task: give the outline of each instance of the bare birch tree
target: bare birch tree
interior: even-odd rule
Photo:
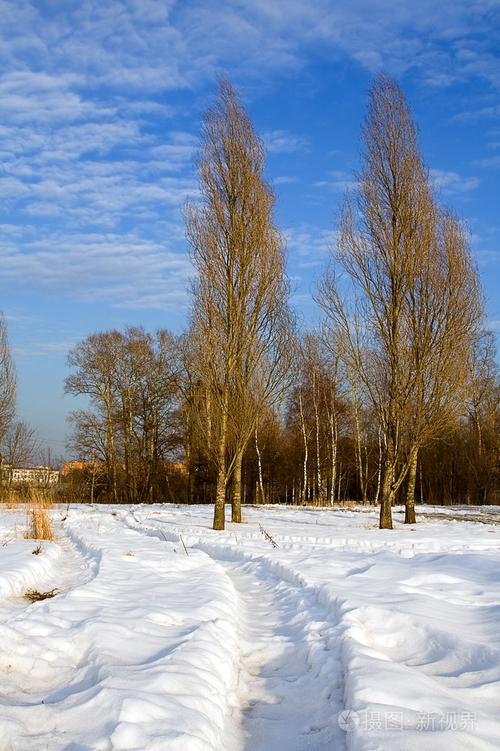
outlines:
[[[259,408],[279,384],[286,337],[288,283],[286,279],[283,241],[272,220],[274,194],[263,178],[264,148],[234,90],[228,82],[221,81],[216,105],[206,112],[203,123],[202,150],[199,165],[201,202],[188,207],[186,213],[186,230],[198,279],[194,289],[194,323],[200,342],[200,377],[211,396],[213,437],[212,454],[215,461],[217,476],[213,529],[224,529],[227,484],[235,468],[237,487],[243,451],[256,426]],[[239,498],[233,504],[233,521],[240,521]]]

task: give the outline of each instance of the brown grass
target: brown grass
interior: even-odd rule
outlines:
[[[47,511],[52,505],[49,496],[42,490],[33,488],[30,492],[30,499],[32,506],[29,512],[29,527],[25,536],[27,539],[46,540],[54,540],[50,518]]]
[[[19,495],[12,491],[7,489],[2,488],[0,498],[3,506],[8,509],[16,509],[19,503]]]

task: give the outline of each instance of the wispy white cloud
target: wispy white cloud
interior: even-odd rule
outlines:
[[[5,73],[0,79],[0,106],[4,117],[15,123],[47,123],[73,121],[90,116],[104,117],[112,113],[114,109],[83,98],[75,90],[82,79],[75,75],[62,73],[55,75],[25,71],[20,72],[14,71]]]
[[[327,179],[315,182],[314,187],[328,190],[333,192],[344,193],[355,189],[357,185],[357,182],[354,176],[351,172],[340,170],[333,170],[328,173]]]
[[[468,193],[478,188],[480,184],[479,178],[475,176],[463,177],[455,172],[434,168],[430,170],[430,177],[434,187],[445,195],[456,195]]]
[[[486,157],[475,161],[474,164],[483,168],[496,168],[500,167],[500,154],[489,157]]]
[[[134,90],[145,94],[190,87],[228,66],[233,70],[260,77],[263,70],[295,70],[304,63],[313,46],[330,56],[347,55],[372,72],[383,68],[397,73],[411,68],[435,85],[447,85],[460,77],[480,77],[497,84],[500,76],[495,51],[482,40],[498,27],[498,3],[494,0],[472,0],[466,2],[423,0],[419,3],[379,0],[375,6],[368,0],[341,0],[335,3],[325,0],[310,3],[305,0],[255,0],[251,3],[232,0],[222,3],[212,0],[139,0],[59,4],[55,12],[44,12],[40,4],[23,0],[3,0],[1,9],[4,40],[0,53],[3,70],[19,71],[24,91],[34,70],[47,78],[39,81],[63,117],[86,106],[81,94],[92,86],[104,86],[116,92]],[[73,76],[74,80],[56,80],[61,69]]]
[[[500,320],[490,319],[486,321],[486,326],[487,330],[500,333]]]
[[[375,10],[369,0],[307,2],[303,0],[265,0],[217,2],[213,0],[116,0],[61,4],[49,8],[30,0],[0,0],[0,105],[2,113],[0,128],[0,215],[4,279],[59,289],[73,284],[78,295],[131,304],[157,305],[180,289],[189,265],[177,253],[181,237],[179,209],[186,199],[196,196],[198,187],[192,166],[197,147],[196,135],[189,131],[191,106],[199,117],[196,93],[219,72],[229,69],[236,80],[265,84],[278,74],[295,72],[317,53],[327,60],[347,57],[371,72],[383,67],[393,74],[411,70],[432,86],[447,86],[461,76],[497,83],[494,60],[481,39],[493,26],[498,4],[493,0],[397,3],[381,0]],[[301,228],[289,233],[289,249],[303,264],[324,255],[328,234]],[[263,134],[270,153],[294,155],[311,147],[307,137],[281,128]],[[445,194],[468,194],[478,186],[478,177],[460,177],[457,173],[434,169],[434,182]],[[351,174],[334,170],[315,187],[339,193],[355,186]],[[168,268],[160,264],[163,231],[171,249]],[[495,115],[498,105],[487,103],[482,116]],[[155,285],[166,274],[174,280],[172,287]],[[275,186],[297,179],[284,174],[275,178]],[[87,258],[103,282],[93,284]],[[134,259],[136,254],[144,263],[144,270]],[[39,245],[29,234],[31,225]],[[141,289],[135,296],[132,281]]]
[[[131,308],[152,307],[175,308],[186,303],[188,281],[193,271],[186,254],[174,252],[165,245],[144,239],[134,234],[68,234],[54,233],[43,238],[27,237],[20,248],[18,243],[4,242],[0,244],[0,262],[2,266],[2,284],[17,283],[24,288],[69,294],[79,299],[91,302],[104,301],[114,306]]]
[[[309,142],[305,137],[296,135],[285,130],[276,129],[278,130],[268,131],[263,134],[263,139],[267,149],[271,153],[290,153],[306,150]]]
[[[273,178],[272,182],[275,186],[297,183],[299,178],[297,176],[281,175]]]
[[[287,243],[288,252],[296,264],[300,267],[312,267],[324,265],[330,253],[335,249],[336,245],[337,233],[334,231],[308,225],[302,225],[297,228],[288,228],[285,232],[285,236]]]
[[[471,122],[488,118],[498,118],[500,115],[500,105],[489,105],[491,106],[480,107],[468,110],[465,110],[454,115],[452,120],[459,122]]]
[[[500,262],[500,250],[492,249],[485,249],[477,248],[474,250],[474,254],[478,262],[479,266],[484,268],[488,267],[495,266]]]
[[[197,195],[197,185],[191,168],[196,140],[188,133],[174,132],[160,145],[157,138],[142,133],[135,122],[98,124],[88,123],[61,128],[55,133],[47,134],[33,130],[23,142],[8,138],[13,128],[2,128],[8,151],[4,151],[3,168],[4,174],[0,179],[0,201],[9,206],[16,200],[18,208],[30,216],[58,217],[59,221],[106,227],[115,226],[125,218],[160,217],[167,206],[178,207],[188,198]]]

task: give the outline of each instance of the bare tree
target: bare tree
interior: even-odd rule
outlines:
[[[30,427],[25,421],[17,421],[9,426],[3,442],[2,451],[5,462],[12,466],[26,466],[30,464],[39,453],[39,440],[35,429]]]
[[[392,528],[392,505],[408,471],[409,461],[404,455],[402,433],[421,373],[416,371],[412,342],[408,336],[408,300],[420,282],[425,265],[435,245],[436,229],[436,208],[430,190],[428,176],[419,152],[416,129],[409,108],[397,84],[381,75],[372,86],[367,120],[363,129],[364,151],[355,204],[347,197],[341,216],[339,239],[339,261],[350,281],[354,304],[350,306],[340,293],[337,280],[332,272],[326,275],[319,298],[321,305],[342,333],[343,350],[348,370],[356,373],[376,410],[383,433],[384,456],[381,489],[380,528]]]
[[[481,503],[488,502],[490,492],[499,490],[500,480],[500,392],[499,369],[495,357],[495,345],[493,332],[484,332],[477,340],[474,355],[470,362],[470,367],[466,407],[469,420],[469,434],[465,434],[465,457],[471,482],[468,494]]]
[[[194,291],[194,326],[198,334],[200,378],[210,396],[213,443],[211,447],[217,474],[213,529],[224,529],[226,488],[234,470],[233,521],[241,521],[239,486],[243,451],[256,427],[259,409],[276,391],[282,379],[289,317],[287,307],[288,287],[282,238],[274,226],[272,217],[274,194],[263,178],[264,148],[234,90],[228,82],[221,81],[216,105],[204,114],[202,152],[199,162],[201,202],[186,209],[186,230],[198,279]]]
[[[469,383],[468,377],[483,316],[482,294],[476,269],[471,259],[467,237],[457,217],[441,211],[436,222],[434,242],[423,249],[422,268],[416,281],[409,291],[406,308],[409,366],[414,374],[414,387],[409,406],[409,417],[402,431],[407,436],[408,446],[407,453],[408,469],[405,523],[416,522],[414,498],[418,457],[420,450],[432,440],[440,439],[463,411]]]
[[[7,325],[4,317],[0,314],[0,440],[3,440],[15,413],[16,381],[16,374],[11,354],[11,350],[8,338]]]
[[[177,370],[177,349],[175,339],[167,331],[160,331],[153,335],[146,333],[142,328],[130,327],[124,332],[114,331],[91,335],[69,354],[69,363],[76,369],[66,380],[66,392],[88,396],[92,409],[75,411],[72,416],[75,430],[71,444],[83,457],[100,460],[105,464],[109,490],[114,501],[152,501],[159,493],[165,476],[165,464],[168,456],[181,444]]]
[[[112,499],[115,504],[118,500],[117,457],[117,430],[116,421],[118,396],[114,376],[114,365],[121,347],[121,337],[118,331],[110,331],[91,335],[73,349],[68,356],[68,365],[76,370],[65,379],[65,393],[87,396],[102,415],[105,434],[105,459]]]

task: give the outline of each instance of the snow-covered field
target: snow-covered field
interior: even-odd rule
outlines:
[[[59,509],[52,512],[57,537],[34,556],[35,542],[23,539],[24,511],[0,510],[0,751],[243,751],[377,751],[497,751],[500,747],[500,508],[446,509],[426,507],[418,525],[404,528],[396,511],[396,530],[378,531],[375,511],[321,510],[302,508],[245,508],[245,524],[228,524],[225,533],[211,531],[211,507],[159,506],[139,507],[72,507],[65,522]],[[43,592],[57,588],[56,596],[33,604],[22,596],[29,588]],[[262,533],[261,524],[278,547]]]

